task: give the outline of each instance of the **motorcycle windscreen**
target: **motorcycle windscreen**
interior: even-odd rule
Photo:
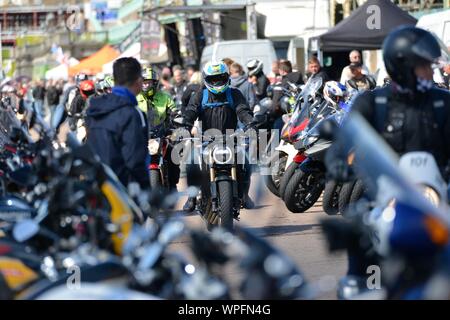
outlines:
[[[338,132],[336,141],[341,149],[341,152],[349,154],[351,149],[355,149],[355,169],[364,181],[367,187],[369,192],[380,205],[386,204],[392,199],[396,199],[398,203],[408,204],[409,211],[416,210],[422,213],[424,217],[420,220],[428,224],[428,231],[430,232],[435,228],[444,228],[449,231],[450,221],[447,212],[440,208],[435,207],[424,196],[419,188],[407,177],[401,173],[398,164],[399,160],[396,154],[376,132],[360,114],[356,113],[349,115]],[[399,219],[404,218],[400,215],[395,217]],[[405,219],[411,219],[407,215]],[[415,235],[409,234],[409,238]]]

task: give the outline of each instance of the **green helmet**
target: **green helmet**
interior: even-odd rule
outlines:
[[[150,67],[145,67],[142,73],[143,81],[144,81],[142,89],[143,93],[149,97],[153,96],[155,94],[159,81],[159,76],[156,71],[152,68]]]

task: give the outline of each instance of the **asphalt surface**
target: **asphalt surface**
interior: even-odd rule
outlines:
[[[252,178],[252,183],[250,194],[256,203],[256,208],[251,210],[242,210],[238,224],[249,228],[269,241],[284,252],[294,261],[303,273],[305,278],[317,291],[316,299],[336,299],[336,286],[338,281],[346,272],[347,262],[346,253],[332,254],[328,252],[326,240],[320,226],[320,219],[329,218],[322,210],[322,204],[320,199],[314,207],[304,213],[298,214],[291,213],[285,206],[283,201],[268,191],[261,177],[256,172]],[[238,283],[242,273],[236,266],[225,269],[225,277],[232,283]],[[204,222],[199,215],[191,215],[185,217],[187,223],[190,227],[206,229]],[[173,244],[171,249],[186,254],[188,244],[185,240]],[[181,198],[178,207],[180,211],[186,198]],[[182,180],[178,190],[183,190],[185,184]]]

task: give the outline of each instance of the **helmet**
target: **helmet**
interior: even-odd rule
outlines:
[[[326,81],[323,91],[324,97],[326,101],[330,102],[333,106],[337,106],[340,101],[343,101],[346,94],[346,87],[340,83],[335,81],[328,81],[327,83]]]
[[[147,68],[144,68],[142,73],[143,81],[144,81],[142,90],[148,97],[153,96],[157,88],[159,81],[159,76],[155,70],[154,72],[154,69],[150,67],[145,67]]]
[[[247,63],[248,75],[251,76],[259,74],[262,71],[263,67],[263,62],[257,59],[252,59]]]
[[[383,57],[387,72],[393,81],[406,88],[416,92],[417,84],[417,77],[414,70],[417,65],[436,62],[441,54],[439,43],[431,33],[422,29],[415,27],[408,26],[406,27],[400,27],[396,29],[387,36],[383,44]]]
[[[104,93],[111,93],[114,86],[114,80],[112,76],[108,75],[106,75],[102,83]]]
[[[95,82],[95,90],[98,95],[102,95],[104,92],[104,82],[103,80],[99,80]]]
[[[75,77],[76,85],[78,86],[83,81],[88,80],[88,76],[86,74],[82,73],[75,75]]]
[[[16,90],[13,86],[9,85],[5,85],[1,88],[1,92],[4,93],[15,93],[16,91]]]
[[[103,80],[105,78],[105,74],[101,72],[99,73],[97,73],[95,77],[95,81],[99,81],[99,82]]]
[[[208,62],[203,69],[202,74],[206,88],[213,94],[218,94],[222,93],[226,91],[230,85],[230,78],[227,66],[222,62]]]
[[[80,92],[83,98],[86,99],[95,93],[95,85],[93,81],[91,80],[85,80],[81,82],[79,88],[80,86]]]

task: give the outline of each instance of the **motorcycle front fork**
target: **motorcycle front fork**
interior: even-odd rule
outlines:
[[[222,200],[218,198],[217,187],[216,174],[215,170],[212,166],[210,169],[211,197],[211,213],[207,219],[212,223],[217,222],[219,215],[219,201]],[[232,193],[233,191],[233,214],[235,219],[239,221],[239,214],[241,205],[240,201],[238,194],[238,188],[237,173],[236,166],[231,167]]]

